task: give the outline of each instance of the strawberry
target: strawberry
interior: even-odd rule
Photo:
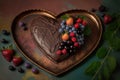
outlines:
[[[10,62],[12,61],[14,52],[12,49],[4,49],[3,51],[2,49],[2,54],[7,61]]]
[[[79,28],[79,23],[77,23],[73,26],[77,29]]]
[[[15,66],[17,66],[21,65],[23,61],[21,57],[17,56],[13,57],[13,60],[12,61]]]
[[[61,50],[57,50],[56,54],[59,55],[61,55],[62,51],[61,53]]]
[[[62,52],[64,55],[67,54],[67,50],[65,49],[63,49]]]
[[[75,33],[74,32],[70,32],[70,37],[74,37],[75,35]]]
[[[104,23],[107,24],[110,22],[111,22],[112,18],[110,17],[112,16],[106,15],[104,17]]]

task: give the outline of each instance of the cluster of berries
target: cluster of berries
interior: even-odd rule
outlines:
[[[61,22],[61,26],[59,30],[59,32],[60,32],[62,36],[61,35],[62,41],[59,46],[58,51],[57,49],[56,54],[60,55],[63,54],[65,55],[69,53],[70,54],[74,53],[76,50],[80,48],[80,46],[84,44],[84,36],[83,32],[85,27],[87,24],[86,20],[83,19],[79,17],[80,18],[76,18],[70,17],[68,19],[64,20]]]

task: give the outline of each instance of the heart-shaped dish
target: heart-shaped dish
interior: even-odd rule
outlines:
[[[72,10],[66,11],[57,15],[53,14],[50,12],[43,10],[29,10],[24,12],[23,12],[16,17],[15,18],[13,21],[11,29],[12,35],[15,43],[25,57],[29,60],[35,64],[39,67],[55,75],[58,75],[63,73],[67,71],[75,66],[81,62],[90,55],[97,46],[98,45],[101,38],[102,32],[102,26],[101,22],[97,16],[93,13],[89,12],[85,10]],[[61,17],[62,16],[66,14],[71,15],[71,16],[80,15],[85,16],[89,26],[91,30],[91,34],[89,36],[85,37],[85,43],[78,52],[71,56],[58,56],[54,54],[51,53],[54,52],[57,41],[59,41],[60,40],[58,36],[59,36],[58,32],[57,32],[60,26],[59,27],[60,23]],[[23,30],[23,26],[22,28],[19,23],[24,22],[27,27],[27,30]],[[52,35],[49,33],[55,33],[57,34]],[[44,38],[40,36],[42,36],[42,34],[44,34]],[[43,27],[41,28],[40,26],[42,25]],[[52,51],[50,54],[49,51]],[[41,45],[41,41],[42,39],[42,43]],[[63,58],[68,57],[65,59]],[[42,22],[43,21],[45,22]]]

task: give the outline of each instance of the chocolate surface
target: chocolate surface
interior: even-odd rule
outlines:
[[[31,31],[34,38],[34,39],[39,47],[40,50],[43,54],[48,55],[46,56],[54,61],[58,62],[63,60],[68,56],[66,55],[57,55],[56,52],[58,48],[60,43],[62,40],[61,41],[61,36],[59,32],[58,31],[59,27],[60,29],[60,23],[56,20],[53,19],[46,16],[40,15],[42,16],[40,16],[32,21],[31,26]]]

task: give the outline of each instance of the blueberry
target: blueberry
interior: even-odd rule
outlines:
[[[14,71],[17,69],[13,66],[11,64],[9,67],[9,70]]]
[[[74,31],[72,31],[76,34],[78,32]]]
[[[66,21],[64,20],[62,20],[62,22],[65,26]]]
[[[101,12],[105,12],[106,11],[106,7],[102,5],[99,7],[99,11]]]
[[[62,27],[61,29],[60,27],[59,32],[62,33],[63,31]]]
[[[2,34],[7,35],[11,34],[6,30],[2,30]]]
[[[40,71],[36,68],[33,68],[32,71],[34,74],[38,74],[39,72]]]
[[[22,67],[18,68],[18,72],[22,73],[26,72],[21,68]]]
[[[69,27],[67,25],[66,28],[67,32],[69,29]]]
[[[29,63],[25,63],[25,67],[29,69],[33,66]]]
[[[64,46],[65,49],[69,50],[71,48],[68,46]]]
[[[72,31],[75,31],[75,29],[76,28],[72,27]]]
[[[61,50],[65,47],[62,46],[57,47]]]
[[[96,10],[97,9],[93,8],[92,7],[91,12],[96,12]]]
[[[73,31],[71,30],[70,28],[69,33]]]
[[[64,25],[60,26],[63,28],[61,29],[65,29],[66,26]]]
[[[1,43],[7,44],[9,42],[5,39],[3,39],[2,38]]]

